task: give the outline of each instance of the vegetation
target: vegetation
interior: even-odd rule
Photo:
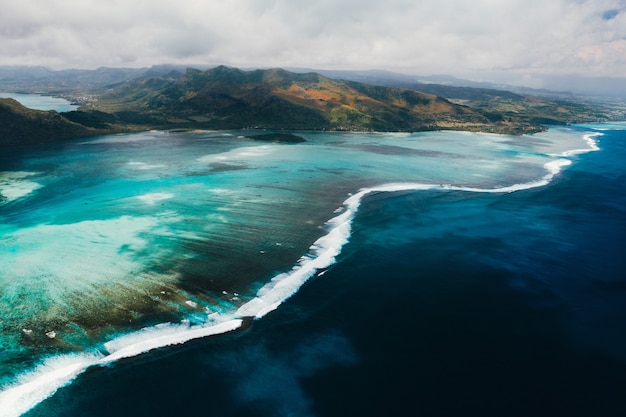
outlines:
[[[30,86],[72,99],[80,104],[79,111],[63,113],[30,110],[9,99],[0,99],[0,145],[10,145],[59,141],[89,136],[149,129],[265,129],[275,131],[320,130],[351,131],[392,131],[463,130],[516,134],[533,133],[544,129],[546,125],[625,118],[624,106],[596,105],[571,97],[552,96],[543,97],[485,88],[457,87],[410,82],[405,79],[376,79],[371,83],[332,79],[316,73],[297,74],[280,69],[247,71],[221,66],[206,71],[165,67],[128,71],[105,69],[57,74],[52,82],[46,73]],[[295,141],[297,137],[273,133],[268,136],[253,136],[259,140]],[[24,86],[26,81],[22,80],[15,86]]]
[[[445,98],[454,103],[468,107],[488,118],[491,122],[527,125],[554,125],[583,122],[601,122],[611,120],[624,120],[626,116],[626,106],[624,102],[616,99],[593,97],[581,97],[565,92],[557,92],[508,86],[512,91],[495,88],[495,84],[488,87],[489,83],[477,83],[467,82],[475,86],[459,86],[418,82],[414,76],[384,72],[354,72],[346,71],[336,72],[328,71],[329,75],[380,86],[401,88],[423,92]]]
[[[0,99],[0,146],[15,145],[35,143],[50,143],[96,135],[100,132],[69,120],[55,111],[39,111],[26,108],[14,99]]]
[[[101,94],[97,102],[92,102],[88,108],[121,116],[121,112],[131,112],[144,118],[143,121],[155,128],[179,127],[224,129],[237,128],[250,128],[296,130],[412,131],[445,129],[474,130],[514,133],[538,132],[542,127],[527,120],[496,118],[437,96],[407,89],[375,86],[354,82],[333,80],[315,73],[297,74],[280,69],[246,71],[222,66],[205,71],[188,69],[184,75],[175,77],[169,74],[167,78],[146,77],[114,86]]]

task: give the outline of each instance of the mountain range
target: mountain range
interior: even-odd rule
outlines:
[[[150,122],[166,126],[184,126],[219,128],[223,129],[242,128],[301,130],[407,131],[445,129],[488,130],[509,128],[535,130],[536,126],[511,125],[502,120],[490,120],[486,115],[438,96],[408,89],[378,86],[350,81],[331,79],[316,73],[299,74],[279,69],[246,71],[222,66],[203,71],[189,68],[184,74],[172,72],[159,77],[144,77],[112,86],[100,95],[97,102],[90,103],[90,108],[124,117],[144,118],[146,123]]]
[[[37,113],[5,100],[0,102],[0,143],[42,142],[55,135],[62,140],[83,136],[144,129],[249,129],[296,130],[406,131],[453,129],[517,134],[530,133],[544,129],[546,124],[562,124],[571,122],[607,120],[623,116],[623,109],[560,95],[553,96],[527,95],[495,89],[420,83],[409,76],[386,73],[331,72],[327,76],[314,72],[295,72],[278,69],[244,70],[222,66],[203,70],[159,65],[148,69],[113,69],[52,71],[41,68],[8,71],[7,67],[0,67],[0,88],[29,92],[37,91],[66,97],[81,104],[79,111],[65,113],[45,112]]]

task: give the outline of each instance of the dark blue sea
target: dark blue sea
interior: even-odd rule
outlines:
[[[617,124],[595,138],[600,151],[569,155],[571,163],[543,185],[499,192],[472,192],[472,179],[455,189],[456,180],[441,179],[433,189],[371,192],[363,196],[351,223],[351,233],[334,262],[318,271],[280,305],[257,320],[247,319],[234,332],[190,340],[89,368],[23,415],[28,417],[163,416],[300,416],[304,417],[367,416],[626,416],[626,126]],[[349,172],[323,172],[338,183],[337,195],[344,196],[357,180]],[[242,271],[287,267],[297,258],[274,258],[271,265],[249,264]],[[148,189],[143,200],[167,205],[170,192]],[[197,295],[198,277],[188,272],[185,299]],[[38,163],[19,167],[20,172],[40,172],[47,163],[39,157]],[[336,199],[333,186],[310,193],[318,198]],[[484,161],[474,158],[481,184],[485,188]],[[532,179],[542,178],[528,164],[518,168]],[[295,255],[311,243],[291,242]],[[600,125],[575,127],[582,133],[600,130]],[[377,148],[377,155],[392,156],[397,149]],[[170,316],[164,313],[145,320],[148,325]],[[492,187],[508,187],[518,182],[503,180]],[[117,180],[115,189],[126,190],[126,180]],[[285,238],[272,236],[268,242],[285,242]],[[105,186],[93,180],[90,191]],[[378,166],[368,174],[376,179]],[[263,254],[275,246],[262,246]],[[324,211],[320,219],[333,217]],[[307,214],[316,225],[321,221]]]

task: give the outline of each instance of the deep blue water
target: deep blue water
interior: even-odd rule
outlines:
[[[352,235],[336,263],[324,275],[313,278],[279,308],[245,330],[172,347],[90,370],[25,415],[30,416],[158,416],[181,415],[224,416],[345,416],[350,415],[483,416],[626,416],[626,257],[626,131],[606,131],[599,144],[602,151],[582,154],[548,186],[504,194],[427,191],[372,194],[365,198],[354,221]]]

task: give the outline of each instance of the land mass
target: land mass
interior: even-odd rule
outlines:
[[[245,137],[255,140],[274,142],[293,143],[297,143],[306,142],[306,140],[300,136],[292,134],[286,133],[266,133],[268,134],[263,134],[249,135]]]
[[[351,81],[331,79],[316,73],[299,74],[279,69],[246,71],[222,66],[204,71],[188,68],[184,74],[174,71],[159,77],[149,76],[110,86],[84,109],[112,114],[130,123],[145,123],[157,128],[187,127],[192,128],[234,129],[246,128],[259,129],[358,131],[415,131],[447,129],[515,133],[529,133],[543,130],[539,124],[513,117],[498,117],[449,100],[439,96],[404,88],[380,86]]]
[[[58,142],[96,135],[104,131],[91,128],[71,121],[56,111],[39,111],[26,108],[14,99],[6,98],[0,98],[0,146],[27,144],[36,144]]]
[[[538,97],[491,89],[420,84],[400,79],[368,78],[366,82],[331,78],[314,72],[298,73],[277,69],[244,71],[234,68],[220,66],[206,70],[159,67],[152,70],[117,72],[113,69],[77,72],[74,83],[69,75],[62,81],[33,81],[32,85],[51,94],[68,97],[80,104],[79,111],[63,113],[30,110],[9,99],[0,99],[0,145],[52,142],[103,134],[151,129],[264,129],[274,131],[322,130],[335,131],[397,131],[462,130],[514,134],[534,133],[545,129],[545,125],[587,121],[602,121],[617,117],[612,108],[600,107],[572,99]],[[294,137],[272,135],[254,138],[258,140],[296,141]]]

